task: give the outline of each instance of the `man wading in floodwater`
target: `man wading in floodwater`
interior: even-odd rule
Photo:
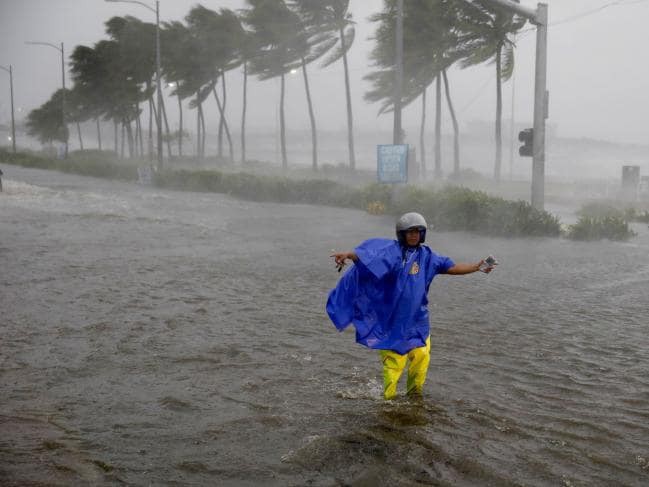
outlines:
[[[332,255],[339,269],[343,267],[348,259],[355,264],[341,279],[336,287],[330,292],[326,307],[327,313],[339,332],[352,323],[356,329],[356,342],[379,351],[383,365],[384,397],[389,400],[396,396],[398,381],[409,360],[407,387],[408,394],[422,394],[430,359],[430,332],[427,294],[433,278],[438,274],[463,275],[481,271],[489,274],[496,262],[487,265],[482,261],[475,263],[454,263],[450,258],[439,255],[423,244],[426,236],[427,225],[423,216],[417,213],[406,213],[397,220],[396,227],[397,240],[375,238],[364,241],[351,252],[339,252]]]

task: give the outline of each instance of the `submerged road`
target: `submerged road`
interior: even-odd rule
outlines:
[[[0,484],[5,485],[414,485],[641,486],[649,484],[649,233],[643,227],[631,242],[578,243],[560,239],[493,239],[462,233],[429,232],[428,245],[458,261],[473,261],[493,253],[502,263],[492,275],[438,276],[431,287],[432,359],[423,401],[382,401],[378,353],[356,346],[352,329],[338,334],[323,310],[327,293],[340,277],[328,256],[332,249],[349,249],[368,237],[393,236],[393,219],[337,208],[244,202],[219,194],[179,192],[3,165],[4,191],[0,197]]]

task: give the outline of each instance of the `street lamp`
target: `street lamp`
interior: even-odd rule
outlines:
[[[15,129],[14,108],[13,85],[13,80],[12,67],[10,64],[8,69],[2,66],[0,68],[9,73],[10,81],[11,110],[12,135],[12,145],[13,153],[16,153],[16,144]]]
[[[138,4],[146,8],[155,13],[156,17],[156,75],[157,97],[157,103],[158,105],[156,114],[157,134],[157,155],[158,169],[161,170],[163,166],[162,133],[162,123],[161,119],[162,103],[162,96],[160,70],[161,60],[160,51],[159,0],[155,0],[155,8],[143,2],[136,0],[105,0],[106,2],[117,3],[131,3]]]
[[[43,42],[27,41],[26,44],[35,45],[43,45],[51,47],[55,49],[61,53],[61,64],[62,86],[62,121],[65,139],[64,143],[65,147],[65,158],[68,154],[68,133],[66,129],[65,105],[65,66],[64,43],[62,42],[60,43],[60,47],[56,45],[51,43]]]
[[[395,23],[395,76],[394,93],[393,134],[393,144],[403,144],[402,123],[402,115],[403,67],[403,0],[397,0],[397,9]]]
[[[545,121],[548,116],[549,93],[547,91],[547,47],[548,25],[548,4],[539,2],[536,9],[532,9],[509,0],[486,0],[492,4],[524,17],[536,26],[535,86],[534,91],[533,132],[532,155],[533,159],[532,170],[531,206],[539,210],[544,210],[545,182]],[[473,3],[469,0],[464,0],[465,2]]]

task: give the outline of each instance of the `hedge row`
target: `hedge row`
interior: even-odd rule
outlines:
[[[509,237],[562,236],[561,224],[557,217],[545,211],[536,210],[528,202],[507,200],[463,187],[451,186],[436,191],[419,187],[372,184],[357,188],[327,179],[291,179],[284,177],[256,175],[248,173],[233,173],[214,170],[176,170],[168,169],[155,174],[154,185],[161,187],[181,190],[226,193],[246,200],[312,204],[363,209],[375,214],[384,213],[396,215],[409,211],[421,212],[436,229],[454,231],[462,230],[487,235]],[[137,180],[137,162],[115,162],[113,152],[86,151],[73,153],[65,160],[54,159],[30,153],[13,153],[0,149],[0,160],[7,163],[42,169],[52,169],[89,176],[126,180]],[[623,215],[609,212],[595,211],[594,207],[584,207],[579,222],[566,228],[565,234],[569,239],[588,240],[605,238],[613,240],[627,240],[634,235]],[[150,162],[140,161],[144,166]]]

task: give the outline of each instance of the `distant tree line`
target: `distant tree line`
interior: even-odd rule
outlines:
[[[275,78],[280,80],[279,105],[280,139],[282,167],[287,168],[285,105],[285,78],[288,73],[301,71],[305,88],[312,140],[312,167],[318,169],[317,118],[313,107],[308,67],[315,63],[322,69],[342,60],[344,68],[344,84],[348,137],[348,164],[353,170],[356,164],[348,55],[355,38],[355,24],[349,9],[349,0],[246,0],[246,8],[236,12],[228,9],[212,10],[200,5],[193,7],[183,21],[166,22],[161,25],[161,69],[164,82],[179,104],[178,130],[171,133],[163,96],[159,107],[156,101],[155,25],[129,16],[111,18],[105,23],[108,39],[99,41],[91,47],[80,45],[75,48],[69,59],[73,85],[65,94],[60,89],[42,106],[29,113],[27,122],[28,132],[45,144],[69,139],[68,124],[76,124],[80,147],[84,145],[78,124],[91,120],[96,122],[98,146],[102,149],[100,120],[112,122],[114,130],[114,151],[122,156],[139,157],[154,154],[154,122],[160,109],[167,155],[183,157],[183,141],[187,136],[182,108],[184,103],[196,111],[195,157],[205,158],[206,127],[203,106],[207,98],[214,97],[219,114],[217,155],[235,161],[230,121],[226,118],[227,94],[226,73],[235,70],[242,76],[240,161],[246,161],[246,115],[249,77],[265,80]],[[428,87],[434,84],[436,101],[435,126],[435,176],[441,176],[441,129],[442,85],[454,128],[454,174],[460,171],[459,127],[451,97],[447,70],[457,64],[463,68],[484,63],[494,63],[497,82],[494,178],[499,179],[502,155],[502,82],[512,77],[514,62],[514,34],[524,26],[525,20],[503,10],[493,8],[488,0],[406,0],[404,4],[403,107],[421,98],[420,156],[424,172],[426,168],[425,144],[426,102]],[[396,0],[384,0],[383,10],[370,18],[377,26],[370,60],[374,71],[365,76],[371,87],[365,94],[366,101],[380,104],[379,113],[391,112],[394,106]],[[148,127],[143,127],[142,114],[147,111]]]

